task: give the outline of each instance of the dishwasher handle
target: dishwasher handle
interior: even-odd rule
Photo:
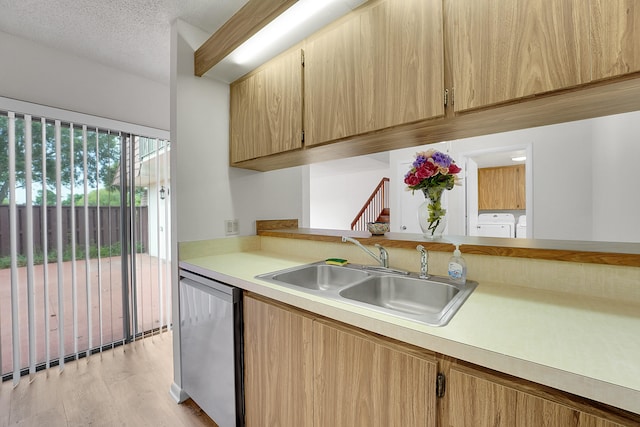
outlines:
[[[241,295],[240,289],[216,281],[187,271],[181,270],[180,273],[180,281],[197,288],[207,293],[214,295],[219,298],[232,303],[239,302]]]

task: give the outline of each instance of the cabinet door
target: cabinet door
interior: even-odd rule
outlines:
[[[517,426],[522,427],[564,427],[577,426],[578,413],[570,408],[539,398],[473,375],[453,369],[450,371],[448,391],[450,395],[449,405],[451,409],[449,414],[451,427]]]
[[[302,62],[300,50],[294,50],[273,60],[254,73],[231,84],[230,92],[230,161],[233,163],[296,149],[302,147]]]
[[[589,4],[583,0],[514,0],[508,1],[486,0],[452,0],[453,26],[447,30],[452,40],[452,56],[454,95],[454,107],[457,112],[504,102],[586,83],[590,81],[589,29]]]
[[[478,196],[479,210],[495,210],[526,209],[525,171],[525,167],[520,165],[514,166],[483,168],[478,169]]]
[[[249,297],[244,296],[244,302],[245,406],[246,427],[279,426],[313,426],[313,357],[311,352],[312,338],[312,320],[296,312]]]
[[[526,209],[526,166],[520,165],[515,167],[516,179],[516,184],[515,209]]]
[[[515,426],[515,407],[517,399],[515,390],[507,388],[493,382],[451,369],[447,382],[448,406],[451,410],[448,415],[450,427],[510,427]]]
[[[305,44],[305,145],[314,145],[393,126],[444,115],[442,96],[444,86],[443,67],[442,2],[437,0],[379,0],[353,13],[333,27],[308,39]]]
[[[607,420],[603,418],[588,414],[584,413],[580,413],[580,419],[579,417],[578,427],[624,427],[624,425],[611,421]]]
[[[596,80],[625,74],[640,71],[640,4],[635,0],[591,0],[591,42],[593,67],[592,72],[592,78]]]
[[[516,392],[517,400],[515,408],[516,416],[516,425],[525,427],[530,426],[547,426],[552,427],[554,426],[563,427],[578,426],[577,421],[580,415],[579,412],[566,406],[538,397],[518,391]]]
[[[586,412],[497,383],[485,374],[476,375],[467,368],[460,370],[454,366],[450,371],[447,383],[448,400],[447,405],[448,413],[444,416],[448,417],[450,427],[508,427],[512,426],[525,427],[622,427],[617,423]]]
[[[258,74],[251,77],[233,83],[230,87],[230,159],[231,163],[254,158],[258,156],[259,149],[256,145],[255,136],[259,134],[261,124],[259,121],[258,112],[255,106],[257,101],[258,93],[258,87],[263,86],[259,81],[263,77]]]
[[[362,128],[356,121],[356,101],[362,105],[372,101],[364,99],[359,99],[356,90],[356,79],[362,70],[359,66],[360,38],[359,40],[360,21],[358,16],[350,16],[342,21],[340,25],[306,41],[305,46],[304,85],[305,107],[305,146],[313,145],[360,133]]]
[[[385,345],[373,340],[368,336],[362,336],[318,322],[314,322],[314,373],[315,427],[342,427],[431,426],[436,425],[436,400],[435,393],[436,365],[435,360],[428,360],[396,348]]]
[[[362,79],[365,84],[358,93],[365,99],[368,93],[373,95],[372,111],[363,108],[363,117],[364,131],[370,131],[444,115],[444,103],[443,99],[444,81],[443,25],[442,2],[430,0],[395,0],[380,2],[374,6],[363,11],[361,15],[361,67]]]

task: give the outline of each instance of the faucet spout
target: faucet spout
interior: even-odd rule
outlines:
[[[342,242],[350,242],[354,244],[360,248],[368,254],[373,258],[383,267],[388,268],[389,264],[389,258],[388,253],[385,248],[378,244],[374,245],[380,250],[380,255],[378,256],[355,239],[346,236],[342,236]]]

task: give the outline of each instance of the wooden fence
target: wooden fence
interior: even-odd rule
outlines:
[[[63,250],[69,248],[74,237],[78,247],[85,247],[85,227],[88,227],[89,235],[89,246],[96,246],[100,235],[100,246],[110,246],[120,241],[121,223],[121,207],[100,207],[92,206],[88,207],[88,224],[85,224],[84,206],[75,206],[75,230],[71,230],[71,206],[62,206],[62,226]],[[148,248],[148,207],[135,207],[135,227],[137,240],[144,253]],[[0,205],[0,256],[10,256],[10,225],[9,218],[10,210],[8,205]],[[27,241],[27,223],[26,206],[17,206],[17,235],[18,241],[17,250],[18,254],[26,255]],[[55,206],[46,206],[47,223],[46,230],[48,251],[57,249],[57,212]],[[42,252],[42,220],[43,206],[33,206],[33,246],[35,252]],[[100,226],[98,230],[98,212],[100,217]]]

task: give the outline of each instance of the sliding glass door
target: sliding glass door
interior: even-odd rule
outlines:
[[[8,111],[0,113],[0,372],[5,379],[11,377],[17,382],[21,374],[56,365],[63,369],[65,361],[86,356],[145,334],[164,330],[171,324],[168,291],[169,244],[158,244],[167,237],[168,171],[168,141],[143,138],[121,132]],[[147,153],[147,163],[154,163],[156,169],[150,170],[140,154],[141,141],[154,147],[153,153]]]
[[[144,208],[139,207],[133,212],[137,218],[145,217],[147,226],[137,226],[132,235],[137,243],[134,260],[136,283],[134,298],[136,309],[131,311],[136,315],[132,325],[132,331],[134,336],[157,330],[168,324],[170,313],[166,310],[170,309],[170,215],[169,159],[169,141],[135,136],[133,139],[135,164],[133,178],[136,196],[143,200]]]

